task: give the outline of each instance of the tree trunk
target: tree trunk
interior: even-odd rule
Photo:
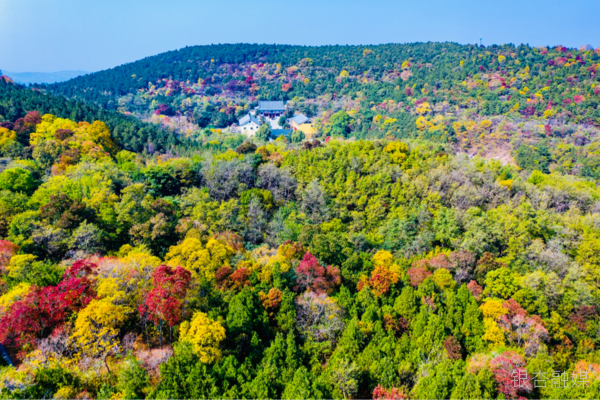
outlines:
[[[104,360],[106,368],[109,374],[111,374],[111,372],[108,365],[107,361],[107,357],[105,357]]]
[[[163,348],[162,339],[162,318],[159,323],[159,331],[160,345],[161,349]]]
[[[147,330],[147,320],[144,314],[144,326],[143,331],[147,344],[148,349],[150,349],[149,340],[149,338]]]

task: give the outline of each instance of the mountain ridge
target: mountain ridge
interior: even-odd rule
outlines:
[[[16,82],[22,84],[49,84],[66,81],[84,75],[91,74],[87,71],[73,70],[67,70],[51,72],[13,72],[4,70],[3,73],[11,78]]]

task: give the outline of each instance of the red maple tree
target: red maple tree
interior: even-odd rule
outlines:
[[[373,392],[373,400],[398,400],[409,399],[400,389],[393,387],[390,389],[386,389],[380,385],[377,385]]]
[[[410,269],[407,273],[410,279],[410,285],[416,288],[416,287],[420,286],[423,281],[432,274],[432,273],[424,268],[420,267],[415,267]]]
[[[341,282],[340,272],[338,267],[334,266],[323,267],[316,258],[310,252],[306,252],[302,260],[295,270],[296,274],[296,280],[298,284],[297,288],[301,290],[305,290],[307,289],[318,293],[331,292],[335,286],[339,285]]]
[[[533,390],[531,379],[526,370],[526,363],[523,357],[517,353],[512,351],[508,351],[494,358],[490,363],[491,368],[495,379],[498,384],[498,390],[507,398],[513,399],[518,398],[522,398]]]
[[[174,268],[165,265],[161,265],[153,271],[152,275],[153,287],[147,295],[144,302],[140,305],[138,310],[141,316],[148,319],[159,326],[161,348],[162,346],[162,325],[165,321],[171,328],[179,322],[181,318],[182,305],[188,289],[191,278],[191,273],[180,266]]]
[[[91,277],[97,265],[86,260],[82,260],[75,263],[64,272],[62,281],[56,286],[40,287],[32,287],[28,294],[22,299],[12,304],[0,321],[0,343],[7,344],[13,344],[19,347],[33,344],[38,339],[45,337],[55,329],[63,325],[73,312],[76,312],[85,307],[95,296]]]

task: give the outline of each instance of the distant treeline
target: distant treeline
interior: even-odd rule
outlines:
[[[106,110],[92,104],[87,104],[80,101],[74,101],[42,92],[36,89],[31,90],[0,78],[0,118],[9,121],[24,117],[28,111],[36,110],[43,114],[52,114],[62,118],[68,118],[75,121],[86,121],[91,123],[96,120],[102,120],[107,124],[118,145],[124,149],[137,152],[142,152],[148,149],[149,142],[158,151],[174,150],[184,144],[172,133],[165,131],[154,125],[143,122],[134,117],[121,114],[114,111]],[[186,143],[186,147],[193,144]]]

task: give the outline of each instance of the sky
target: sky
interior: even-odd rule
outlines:
[[[222,43],[269,43],[315,45],[336,44],[368,44],[449,41],[461,43],[473,43],[483,37],[483,44],[525,43],[535,46],[560,44],[569,47],[578,47],[585,44],[600,47],[600,1],[596,0],[412,0],[303,0],[299,1],[243,0],[0,0],[0,69],[16,72],[50,72],[66,70],[98,71],[185,46]]]

